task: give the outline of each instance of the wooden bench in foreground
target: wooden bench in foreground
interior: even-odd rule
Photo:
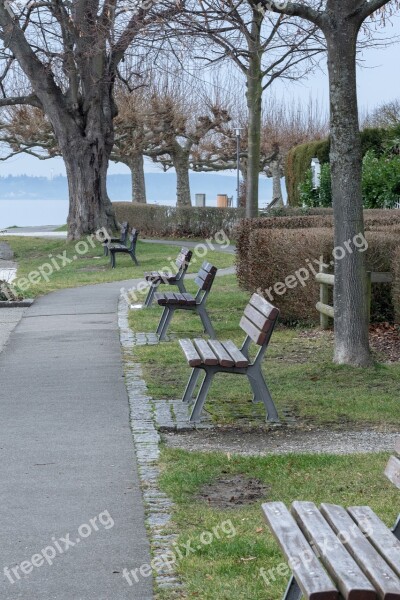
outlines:
[[[283,598],[287,600],[299,600],[303,598],[313,600],[373,600],[377,599],[392,600],[400,600],[400,514],[394,527],[391,531],[368,506],[359,506],[346,509],[339,505],[322,504],[319,510],[314,503],[297,501],[292,504],[291,513],[282,502],[274,502],[263,504],[262,509],[267,522],[289,564],[293,574]],[[396,456],[391,457],[384,473],[400,489],[400,438],[396,445]]]
[[[151,272],[146,272],[144,275],[145,279],[150,283],[150,288],[144,304],[145,308],[151,306],[154,296],[157,291],[158,287],[162,284],[174,285],[178,287],[180,293],[186,293],[186,289],[184,283],[184,279],[192,257],[192,251],[185,247],[182,247],[175,263],[178,269],[176,273],[166,272],[167,271]]]
[[[258,294],[254,294],[246,308],[239,325],[247,335],[241,347],[237,347],[231,340],[225,341],[194,339],[183,339],[179,341],[188,363],[193,369],[183,397],[183,402],[191,402],[193,393],[201,371],[205,371],[205,377],[198,393],[191,416],[190,421],[195,422],[199,420],[213,378],[218,372],[244,375],[248,377],[254,396],[254,401],[263,402],[267,412],[267,420],[271,422],[279,422],[277,411],[263,376],[261,368],[263,358],[279,315],[279,310],[268,302]],[[259,346],[258,352],[253,362],[249,357],[249,349],[252,342]]]
[[[217,272],[217,268],[209,263],[204,262],[194,281],[199,288],[196,296],[186,293],[174,293],[170,292],[162,293],[156,293],[154,297],[159,306],[165,307],[156,332],[160,340],[164,340],[170,322],[176,310],[187,310],[196,312],[200,317],[206,332],[210,337],[215,338],[215,332],[205,307],[206,301]]]
[[[129,254],[134,262],[138,267],[139,264],[136,257],[136,247],[139,231],[133,228],[129,237],[129,246],[122,244],[108,244],[108,253],[110,254],[111,266],[114,269],[116,264],[115,259],[115,255],[118,253],[125,253]]]

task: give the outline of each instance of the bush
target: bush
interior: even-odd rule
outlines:
[[[113,204],[118,222],[128,221],[132,227],[138,228],[142,236],[171,237],[195,237],[206,238],[214,235],[219,231],[224,230],[227,235],[231,237],[234,226],[244,215],[244,209],[208,207],[179,207],[135,204],[128,202],[115,202]]]
[[[326,140],[309,142],[295,147],[288,153],[285,171],[286,186],[288,195],[288,204],[291,206],[300,206],[301,202],[299,186],[305,181],[313,157],[317,157],[320,161],[321,165],[325,163],[329,163],[330,143],[329,139]],[[361,131],[361,136],[362,156],[372,149],[378,157],[384,152],[389,142],[394,136],[394,129],[387,130],[380,128],[369,128]]]
[[[332,206],[331,174],[329,163],[321,164],[321,171],[320,186],[317,190],[313,188],[312,173],[311,169],[308,170],[305,181],[299,185],[300,197],[303,206],[318,207],[323,207],[327,208]]]
[[[391,271],[394,277],[394,280],[392,286],[392,300],[394,311],[394,318],[397,323],[400,323],[400,247],[397,247],[394,252],[392,258],[392,266]]]
[[[393,208],[400,197],[400,156],[394,156],[388,157],[384,155],[377,157],[373,151],[369,150],[365,155],[363,161],[362,189],[363,193],[363,203],[366,208]]]
[[[319,286],[310,275],[304,287],[299,283],[282,294],[271,288],[278,282],[284,283],[288,276],[292,276],[300,269],[307,269],[312,273],[311,265],[318,271],[318,264],[311,262],[323,255],[325,263],[332,261],[333,231],[331,226],[313,226],[317,222],[308,217],[308,226],[299,228],[262,228],[262,219],[244,222],[238,241],[237,267],[239,280],[242,287],[252,292],[259,290],[264,291],[264,296],[281,308],[283,322],[290,324],[301,322],[318,323],[320,319],[315,307],[319,297]],[[400,266],[395,267],[393,255],[400,245],[399,226],[395,227],[384,227],[385,231],[373,230],[366,233],[368,243],[367,260],[368,269],[372,271],[393,273],[398,286],[400,277]],[[371,320],[393,320],[395,311],[399,312],[399,302],[394,286],[373,284]],[[366,221],[369,217],[375,225],[379,220],[378,216],[366,215]],[[291,225],[295,224],[298,219],[291,219]],[[380,221],[385,222],[384,216],[380,214]],[[368,211],[368,213],[377,212],[390,212],[388,211]],[[288,219],[283,218],[275,220],[282,222]],[[395,275],[396,267],[399,273]]]

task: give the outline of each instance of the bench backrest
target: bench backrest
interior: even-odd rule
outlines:
[[[192,256],[192,251],[185,247],[182,247],[178,256],[175,263],[178,268],[177,277],[179,278],[183,276],[186,272],[190,263]]]
[[[125,244],[126,242],[129,229],[129,223],[125,221],[125,222],[122,223],[120,229],[120,234],[121,232],[120,239],[121,243]]]
[[[203,298],[207,295],[211,288],[215,278],[217,272],[217,268],[209,263],[205,261],[202,265],[195,279],[195,282],[199,289],[198,294],[204,293]]]
[[[134,228],[133,228],[129,236],[130,244],[130,249],[132,252],[135,248],[137,240],[139,233],[139,231]]]
[[[244,311],[244,314],[240,322],[240,327],[255,344],[262,346],[268,343],[276,322],[279,315],[279,310],[258,294],[254,293]]]
[[[385,475],[396,487],[400,489],[400,438],[398,438],[395,447],[395,455],[391,456],[385,470]]]

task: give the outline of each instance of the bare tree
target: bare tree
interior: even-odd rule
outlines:
[[[191,206],[189,171],[191,163],[191,154],[205,136],[212,131],[217,131],[230,120],[229,111],[216,99],[212,99],[200,88],[193,89],[190,83],[183,78],[169,78],[154,84],[149,100],[149,117],[147,121],[147,127],[151,132],[150,143],[145,151],[146,154],[162,164],[165,170],[173,166],[177,176],[177,206]]]
[[[400,123],[400,100],[396,99],[389,102],[384,103],[375,108],[370,114],[367,114],[363,120],[363,127],[376,127],[389,128],[398,126]]]
[[[361,180],[362,155],[358,113],[356,79],[356,61],[357,43],[360,31],[372,14],[378,19],[384,6],[389,11],[398,8],[399,2],[387,0],[311,0],[307,2],[264,2],[268,9],[280,14],[299,17],[316,26],[323,32],[327,46],[330,99],[330,114],[332,190],[335,230],[335,247],[342,249],[335,259],[335,280],[334,295],[335,317],[335,361],[340,364],[367,366],[371,364],[371,356],[369,346],[368,299],[365,254],[356,250],[353,244],[351,252],[344,249],[364,232]]]
[[[0,76],[1,106],[26,104],[43,110],[53,130],[67,170],[70,205],[68,218],[69,238],[73,239],[104,226],[112,228],[116,225],[113,209],[107,194],[106,180],[108,164],[114,142],[113,120],[117,112],[113,91],[119,65],[131,44],[147,26],[153,27],[165,17],[171,16],[178,11],[176,5],[165,0],[165,4],[148,1],[139,4],[122,0],[47,0],[25,4],[0,0],[0,37],[3,43],[3,71]],[[26,83],[31,88],[24,96],[12,96],[17,61]]]
[[[277,78],[294,80],[304,76],[312,66],[313,60],[322,50],[322,46],[315,37],[316,28],[315,24],[307,25],[293,17],[279,16],[263,11],[260,2],[253,0],[194,0],[187,5],[178,20],[185,35],[190,32],[197,37],[200,48],[197,58],[205,60],[208,65],[214,65],[222,61],[232,61],[244,76],[246,81],[246,97],[248,114],[247,143],[248,152],[247,171],[247,192],[246,213],[248,217],[258,216],[258,193],[260,150],[260,136],[263,92],[273,84]]]

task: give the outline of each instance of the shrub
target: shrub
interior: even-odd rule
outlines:
[[[392,286],[392,300],[394,311],[394,318],[397,323],[400,323],[400,247],[397,247],[394,252],[392,256],[392,266],[391,271],[393,275],[394,279]]]
[[[138,228],[142,236],[173,237],[197,237],[206,238],[214,235],[219,231],[224,230],[227,235],[231,237],[234,226],[244,215],[244,209],[208,207],[179,207],[135,204],[128,202],[117,202],[113,204],[118,222],[128,221],[132,227]]]
[[[318,207],[323,207],[327,208],[332,206],[331,174],[329,163],[321,164],[321,170],[320,187],[317,189],[313,189],[312,172],[310,168],[306,175],[306,179],[299,185],[300,199],[303,206]]]
[[[318,270],[318,260],[321,256],[327,264],[332,261],[333,237],[332,228],[315,228],[287,229],[253,229],[249,235],[248,253],[246,257],[246,271],[241,270],[241,284],[251,292],[258,290],[268,299],[280,308],[282,321],[289,324],[300,323],[319,323],[319,315],[314,307],[319,297],[319,286],[315,281],[313,269]],[[398,232],[371,231],[365,234],[369,245],[367,252],[367,266],[370,271],[387,272],[394,272],[394,253],[400,245]],[[396,304],[395,294],[390,285],[373,284],[371,320],[393,320]],[[300,283],[296,273],[303,273],[305,280],[305,286]],[[288,280],[288,276],[293,278]]]
[[[377,157],[373,151],[369,150],[365,155],[363,161],[362,189],[363,195],[363,203],[366,208],[392,208],[400,198],[400,156],[395,155],[388,157],[384,155]]]

